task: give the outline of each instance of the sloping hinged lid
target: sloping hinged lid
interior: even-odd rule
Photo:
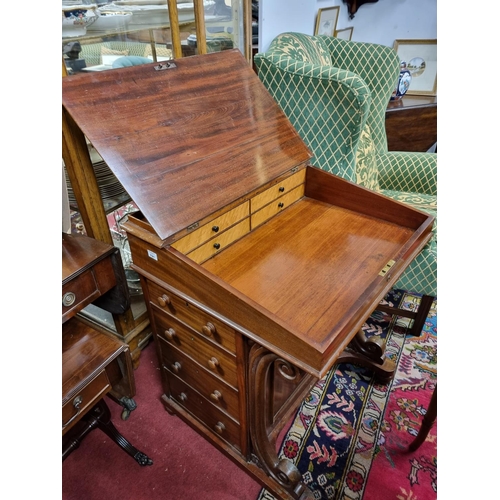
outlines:
[[[157,63],[62,78],[63,105],[149,221],[158,235],[163,240],[278,177],[292,168],[308,161],[312,155],[293,127],[238,50],[228,51],[177,59],[170,69],[156,70]]]

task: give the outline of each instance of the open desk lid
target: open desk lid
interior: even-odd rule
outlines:
[[[278,177],[292,168],[305,163],[312,157],[310,152],[286,117],[237,49],[169,61],[170,67],[165,63],[154,63],[102,72],[63,77],[63,105],[135,202],[159,236],[163,240]]]

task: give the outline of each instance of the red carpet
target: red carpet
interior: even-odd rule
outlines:
[[[177,417],[166,412],[159,399],[162,393],[160,375],[153,342],[142,351],[140,366],[134,371],[137,392],[135,398],[137,407],[126,421],[121,420],[121,407],[107,398],[116,428],[137,448],[153,460],[153,466],[141,467],[117,445],[98,429],[91,432],[80,445],[62,464],[62,500],[158,500],[255,500],[262,487]]]

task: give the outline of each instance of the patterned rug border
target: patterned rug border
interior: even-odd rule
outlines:
[[[395,379],[386,384],[377,384],[374,380],[375,376],[352,365],[345,363],[343,367],[344,375],[363,377],[369,384],[369,391],[358,414],[355,428],[356,438],[347,451],[348,457],[341,477],[335,478],[322,474],[315,480],[322,486],[328,498],[333,498],[341,492],[343,499],[359,500],[363,498],[381,429],[390,395]],[[286,432],[279,453],[279,458],[287,458],[297,465],[305,452],[321,456],[321,460],[336,463],[337,451],[331,446],[329,450],[316,444],[316,449],[304,446],[315,427],[315,423],[323,408],[335,403],[339,408],[350,403],[343,398],[335,400],[335,395],[326,393],[325,389],[339,373],[338,369],[340,365],[336,364],[313,388],[310,395],[301,405],[292,424]],[[403,355],[407,330],[410,320],[400,317],[392,317],[387,327],[386,355],[398,365]],[[411,292],[402,291],[398,301],[405,309],[412,310],[417,307],[420,296]],[[256,500],[279,500],[263,487]],[[305,484],[310,484],[315,479],[309,470],[302,475]],[[367,323],[363,327],[367,335],[381,333]],[[321,492],[313,491],[315,499],[322,499]],[[372,316],[382,318],[385,314],[375,311]],[[321,404],[328,398],[329,405]]]

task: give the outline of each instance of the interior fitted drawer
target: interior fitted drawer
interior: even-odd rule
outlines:
[[[163,311],[175,317],[185,323],[208,339],[232,353],[236,354],[235,335],[234,330],[212,316],[174,294],[165,290],[154,283],[148,282],[149,293],[151,302],[159,307]]]
[[[215,405],[226,412],[237,421],[239,421],[239,406],[238,391],[219,378],[174,347],[173,345],[166,342],[160,337],[158,337],[163,367],[170,373],[177,375]]]
[[[240,425],[212,404],[194,389],[179,378],[174,375],[170,374],[169,378],[170,388],[170,396],[177,402],[223,439],[241,450],[240,439]]]
[[[182,253],[186,254],[220,233],[224,232],[224,231],[249,215],[249,203],[248,201],[216,218],[210,222],[194,230],[190,233],[172,244],[171,246]]]
[[[216,375],[237,389],[237,375],[236,358],[229,353],[219,348],[214,344],[208,342],[193,330],[169,315],[167,315],[153,307],[153,314],[157,335],[167,341]]]
[[[250,231],[250,220],[248,217],[234,226],[218,235],[186,255],[190,258],[190,259],[199,264],[203,262],[221,251],[230,244],[245,235]]]
[[[301,169],[296,173],[284,179],[265,191],[255,196],[250,200],[251,206],[251,213],[253,213],[279,197],[287,193],[299,185],[305,183],[306,169]]]
[[[86,305],[99,296],[98,288],[91,270],[88,270],[62,286],[62,316],[67,315],[72,310],[80,306],[82,303],[87,302]]]
[[[278,198],[258,211],[252,214],[251,219],[251,223],[252,229],[263,223],[296,201],[302,198],[304,194],[304,185],[303,183],[286,194]]]
[[[110,385],[105,371],[103,371],[72,398],[63,405],[62,410],[62,428],[64,433],[70,429],[99,399],[111,386]]]

